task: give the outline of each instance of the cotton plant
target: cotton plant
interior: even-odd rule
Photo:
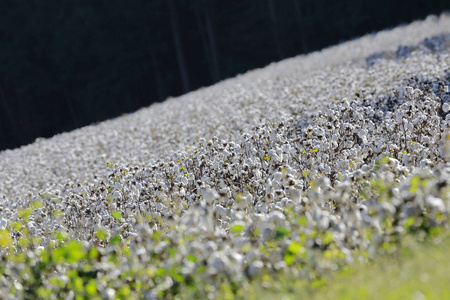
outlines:
[[[252,282],[285,272],[312,281],[355,260],[369,260],[383,251],[394,252],[408,234],[420,239],[449,228],[449,200],[450,114],[448,34],[442,34],[449,17],[424,21],[420,35],[430,30],[429,38],[415,44],[377,47],[376,54],[366,39],[361,39],[353,60],[340,60],[325,55],[328,50],[279,65],[245,75],[123,117],[35,143],[17,150],[2,152],[0,163],[0,258],[6,263],[0,274],[0,293],[11,297],[74,298],[76,292],[86,297],[119,298],[169,298],[177,296],[215,298],[225,294],[238,295],[239,289]],[[397,30],[375,38],[380,41],[400,40]],[[336,47],[334,51],[356,51],[350,42]],[[18,163],[27,156],[27,165]]]

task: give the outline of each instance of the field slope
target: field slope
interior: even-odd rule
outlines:
[[[311,287],[320,286],[331,272],[339,272],[356,262],[366,263],[382,255],[398,255],[410,240],[427,241],[445,233],[449,229],[450,153],[450,15],[444,15],[370,35],[310,54],[289,59],[162,103],[153,105],[135,113],[46,139],[39,139],[31,145],[0,152],[0,294],[6,298],[83,299],[229,298],[244,297],[255,287],[269,288],[272,280],[288,278]]]

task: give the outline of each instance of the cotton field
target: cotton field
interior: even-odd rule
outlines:
[[[394,251],[407,234],[420,239],[449,229],[450,197],[450,91],[450,15],[443,15],[371,35],[303,56],[299,56],[150,107],[132,114],[46,139],[40,139],[30,145],[0,153],[0,293],[5,299],[32,298],[52,299],[84,297],[108,299],[209,298],[242,296],[242,288],[254,281],[286,273],[312,282],[355,261],[370,260],[382,252]]]

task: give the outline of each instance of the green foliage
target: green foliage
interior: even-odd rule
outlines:
[[[356,212],[348,209],[349,219],[322,219],[326,212],[317,210],[318,204],[325,203],[332,209],[345,209],[361,200],[356,198],[340,205],[333,203],[336,194],[316,194],[326,182],[320,178],[310,181],[311,191],[305,201],[284,207],[282,213],[275,209],[264,218],[252,220],[247,216],[227,224],[229,232],[220,238],[207,228],[200,234],[190,232],[187,226],[156,214],[134,217],[135,235],[123,233],[128,211],[111,209],[111,221],[119,225],[116,231],[107,231],[100,227],[88,228],[94,237],[91,241],[83,241],[76,231],[54,231],[44,238],[33,233],[33,221],[42,208],[55,199],[48,195],[20,210],[15,221],[7,224],[7,228],[0,231],[0,278],[0,291],[5,291],[17,298],[35,299],[68,298],[71,290],[81,299],[96,299],[110,297],[121,299],[142,299],[148,291],[155,291],[152,295],[162,298],[204,298],[212,295],[219,298],[230,299],[247,296],[249,292],[258,294],[260,287],[265,292],[271,289],[287,295],[298,287],[307,292],[304,297],[320,295],[325,288],[339,295],[342,285],[331,283],[328,274],[337,269],[337,276],[357,262],[376,262],[379,256],[390,255],[399,259],[407,257],[410,244],[416,245],[418,241],[432,242],[448,234],[448,213],[442,209],[441,200],[448,200],[448,190],[442,182],[426,173],[406,178],[399,184],[392,175],[389,179],[383,170],[389,167],[389,158],[381,158],[378,163],[379,172],[363,182],[367,201]],[[202,205],[194,206],[185,212],[186,219],[193,215],[195,223],[211,217]],[[329,225],[333,221],[335,226],[345,225],[343,233],[356,240],[354,248],[345,246],[339,232]],[[373,288],[363,287],[354,291],[344,290],[343,299],[355,292],[357,297],[372,295]],[[341,201],[356,193],[336,184],[334,192],[340,189]],[[393,294],[407,297],[410,285]],[[307,201],[314,202],[307,211],[296,210],[302,205],[308,205]],[[236,193],[235,202],[246,200],[244,194]],[[420,292],[433,297],[434,290],[421,289]],[[434,195],[431,200],[422,195]],[[56,213],[54,219],[62,218]]]
[[[323,282],[315,288],[311,282],[288,275],[278,276],[263,284],[259,281],[254,282],[247,290],[247,299],[272,299],[276,298],[293,299],[305,298],[310,299],[412,299],[416,298],[431,299],[445,299],[450,297],[447,275],[450,265],[447,258],[447,254],[450,249],[450,241],[447,234],[441,234],[427,240],[427,243],[419,243],[410,237],[406,238],[402,247],[396,250],[399,255],[383,255],[368,263],[356,262],[352,265],[334,274],[325,276]]]
[[[306,250],[304,246],[301,243],[294,241],[287,247],[284,259],[284,261],[288,264],[286,265],[291,265],[295,262],[296,258],[302,257],[305,254]]]
[[[244,226],[240,224],[235,224],[237,225],[233,225],[231,228],[231,232],[234,233],[239,233],[243,231],[244,230]]]
[[[113,210],[112,215],[116,220],[120,220],[122,217],[121,213],[118,211],[114,211]]]

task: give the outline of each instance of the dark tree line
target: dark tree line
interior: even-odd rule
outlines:
[[[11,148],[32,142],[36,137],[48,136],[133,111],[165,98],[178,95],[284,58],[319,49],[347,39],[450,9],[448,0],[411,0],[405,1],[383,0],[371,1],[349,0],[244,0],[236,1],[214,0],[64,0],[30,0],[1,0],[0,5],[0,149]]]

